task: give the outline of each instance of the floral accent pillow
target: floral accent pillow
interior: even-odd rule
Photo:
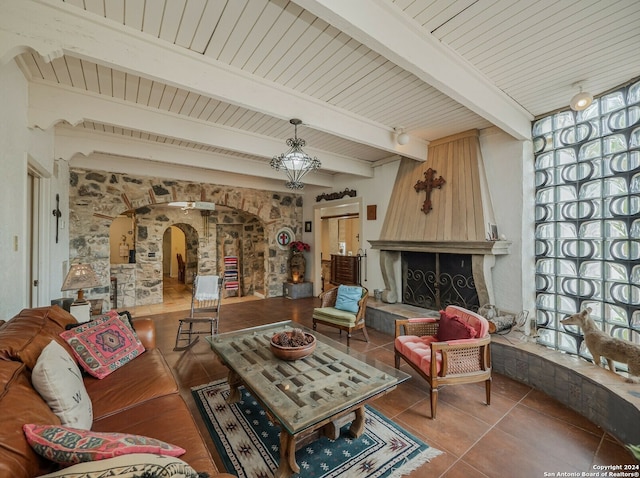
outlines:
[[[152,453],[177,457],[185,453],[184,449],[153,438],[143,436],[120,433],[98,432],[54,425],[24,424],[23,428],[26,438],[31,447],[40,455],[49,460],[64,465],[70,465],[90,461],[101,460],[118,456],[136,453]]]
[[[64,331],[60,335],[70,346],[76,358],[82,367],[90,374],[100,379],[106,376],[144,352],[144,347],[132,329],[128,326],[116,315],[106,315],[68,331]]]

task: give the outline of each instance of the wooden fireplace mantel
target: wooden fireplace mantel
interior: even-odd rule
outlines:
[[[493,290],[492,269],[495,263],[495,256],[509,254],[510,241],[411,241],[389,240],[369,240],[372,248],[380,250],[380,265],[385,288],[382,294],[382,302],[393,303],[398,302],[397,287],[398,281],[396,277],[394,264],[399,258],[401,252],[418,252],[452,254],[470,254],[472,261],[472,271],[477,293],[481,305],[495,303],[495,296]]]
[[[500,255],[509,254],[511,243],[510,241],[412,241],[390,240],[368,240],[373,249],[393,251],[427,252],[440,253],[466,254],[479,255]]]

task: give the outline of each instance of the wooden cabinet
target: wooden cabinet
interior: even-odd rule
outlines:
[[[360,255],[352,256],[339,255],[331,254],[331,283],[335,285],[341,284],[352,285],[361,285],[360,272],[360,263],[361,257]]]

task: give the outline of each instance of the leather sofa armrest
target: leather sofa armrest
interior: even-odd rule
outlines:
[[[152,319],[148,318],[132,318],[132,324],[135,330],[138,337],[142,343],[145,349],[151,349],[156,348],[156,332],[155,325]]]

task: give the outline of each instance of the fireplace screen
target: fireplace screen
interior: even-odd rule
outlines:
[[[457,305],[476,311],[479,307],[479,301],[472,273],[471,255],[416,252],[402,252],[402,261],[403,303],[425,308],[438,310],[444,308],[448,305]]]

